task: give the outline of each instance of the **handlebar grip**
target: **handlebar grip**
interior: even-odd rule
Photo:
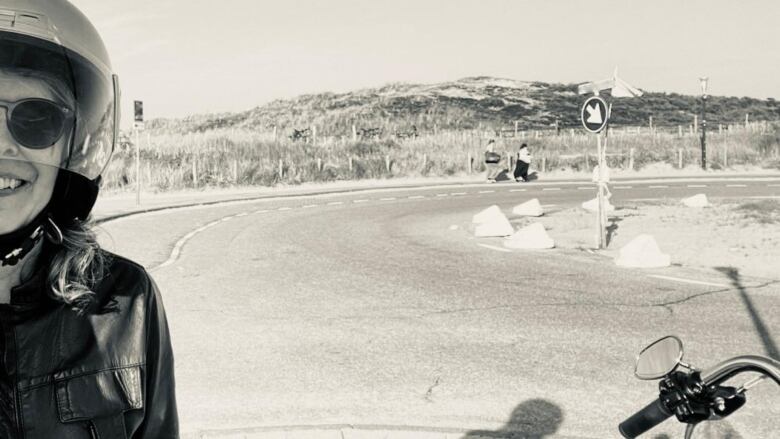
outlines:
[[[619,425],[619,429],[624,438],[633,439],[646,432],[667,419],[672,415],[662,403],[659,398],[657,399],[636,413]]]

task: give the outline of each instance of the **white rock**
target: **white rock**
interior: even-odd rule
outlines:
[[[477,225],[475,229],[475,237],[503,237],[511,235],[514,233],[514,228],[504,214],[500,214],[500,217],[495,217],[488,221]]]
[[[519,230],[509,237],[504,242],[504,246],[508,248],[519,249],[548,249],[556,247],[554,241],[547,233],[542,223],[534,223]]]
[[[670,265],[671,261],[669,255],[662,253],[657,243],[653,237],[649,235],[644,234],[636,237],[621,249],[618,256],[615,260],[617,266],[641,268],[651,268],[666,267]]]
[[[681,203],[688,207],[709,207],[709,202],[705,194],[698,194],[691,197],[683,199]]]
[[[591,212],[598,212],[598,198],[593,199],[586,202],[582,203],[582,208]],[[615,207],[609,203],[609,201],[605,196],[604,205],[607,212],[613,212],[615,209]]]
[[[538,199],[534,198],[513,208],[512,213],[516,215],[527,216],[531,216],[535,217],[542,216],[544,213],[543,209]]]
[[[477,224],[488,222],[496,218],[503,217],[505,218],[501,210],[497,205],[494,205],[480,212],[473,216],[472,223]]]

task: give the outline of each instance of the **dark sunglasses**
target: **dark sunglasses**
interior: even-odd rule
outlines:
[[[30,98],[12,102],[0,101],[0,107],[6,108],[6,117],[8,129],[16,141],[24,147],[32,149],[44,149],[52,146],[60,139],[69,121],[73,118],[73,111],[65,106],[42,98]]]

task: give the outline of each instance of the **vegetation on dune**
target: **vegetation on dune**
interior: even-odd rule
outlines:
[[[295,184],[301,182],[408,176],[435,176],[464,175],[483,171],[482,154],[487,138],[497,138],[498,149],[507,157],[526,141],[531,147],[537,170],[569,169],[588,172],[595,163],[595,139],[580,128],[579,113],[583,97],[576,95],[576,85],[552,84],[480,77],[433,85],[394,84],[342,94],[326,93],[276,101],[243,113],[190,116],[181,120],[150,120],[141,142],[141,179],[144,187],[161,190],[202,186]],[[640,99],[614,99],[610,132],[608,138],[608,163],[611,167],[639,169],[651,163],[688,166],[697,164],[700,157],[699,135],[694,130],[694,114],[699,111],[700,97],[648,92]],[[708,164],[715,169],[744,164],[780,168],[780,125],[771,121],[780,120],[780,104],[771,99],[710,97],[708,103]],[[112,188],[135,187],[134,137],[125,133],[116,152],[116,159],[105,173],[104,184]]]

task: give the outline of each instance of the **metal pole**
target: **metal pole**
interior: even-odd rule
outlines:
[[[597,197],[598,201],[598,235],[599,239],[598,248],[603,250],[606,246],[605,240],[606,240],[605,234],[604,217],[605,209],[603,185],[604,185],[603,178],[604,173],[603,164],[603,159],[602,134],[601,132],[597,134],[598,172],[598,193]]]
[[[702,132],[701,137],[702,167],[703,171],[707,169],[706,154],[706,121],[705,117],[706,109],[706,101],[707,97],[706,93],[702,95],[702,107],[701,126]]]
[[[136,128],[135,133],[135,148],[136,182],[136,205],[140,205],[141,199],[141,189],[140,166],[140,130]]]

